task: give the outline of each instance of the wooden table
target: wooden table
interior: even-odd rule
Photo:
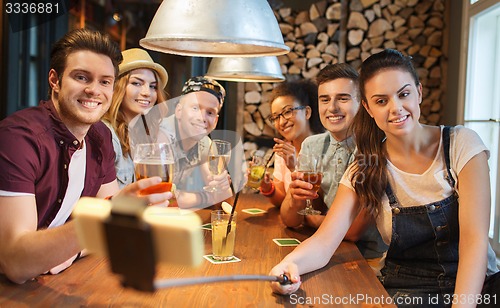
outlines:
[[[101,307],[105,306],[150,307],[232,307],[317,306],[326,305],[342,307],[381,307],[373,304],[388,302],[388,295],[353,243],[343,242],[327,266],[312,273],[302,276],[302,285],[299,291],[291,296],[281,296],[272,293],[269,282],[257,281],[226,282],[170,288],[150,293],[123,288],[120,284],[118,277],[110,272],[107,260],[92,256],[85,257],[59,275],[43,275],[34,280],[21,285],[11,284],[5,277],[0,275],[0,307],[79,307],[84,306]],[[264,197],[254,194],[248,195],[242,194],[238,203],[238,211],[235,255],[241,259],[239,263],[212,264],[204,260],[202,265],[196,269],[177,266],[158,266],[157,279],[188,277],[251,274],[267,275],[272,267],[291,251],[294,247],[278,247],[271,239],[289,237],[304,240],[314,232],[310,229],[293,230],[284,227],[279,217],[279,210],[273,207]],[[255,207],[267,210],[266,214],[252,215],[241,212],[242,209]],[[207,254],[211,252],[211,231],[205,231],[205,250]],[[209,222],[209,210],[205,209],[198,211],[204,222]]]

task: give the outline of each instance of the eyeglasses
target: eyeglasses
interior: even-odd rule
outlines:
[[[301,110],[306,108],[306,106],[297,106],[295,107],[289,108],[283,111],[282,113],[278,114],[270,115],[268,118],[271,123],[272,124],[273,124],[281,117],[282,117],[286,120],[287,120],[291,119],[295,110]]]

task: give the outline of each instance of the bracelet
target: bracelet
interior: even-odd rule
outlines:
[[[273,182],[271,180],[271,187],[270,191],[266,192],[262,191],[262,187],[259,187],[260,193],[265,196],[268,196],[272,195],[275,191],[275,186]]]

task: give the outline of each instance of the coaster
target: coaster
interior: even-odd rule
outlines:
[[[266,211],[261,209],[255,208],[248,208],[250,209],[246,209],[242,210],[242,212],[247,213],[253,215],[261,214],[266,213],[268,212]]]
[[[205,259],[214,264],[231,263],[238,262],[242,261],[240,259],[235,256],[233,256],[233,258],[229,260],[217,260],[213,258],[213,255],[206,255],[202,257],[206,258]]]
[[[211,223],[208,223],[201,226],[201,228],[205,230],[210,230],[210,231],[212,230],[212,226]]]
[[[301,243],[298,239],[292,238],[277,238],[272,240],[279,246],[297,246]]]

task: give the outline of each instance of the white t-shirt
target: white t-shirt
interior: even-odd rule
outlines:
[[[85,184],[86,166],[86,146],[84,142],[83,148],[76,150],[71,157],[68,169],[69,182],[61,207],[53,221],[50,224],[48,228],[56,227],[64,224],[71,214],[77,202],[81,196]]]
[[[394,194],[398,201],[399,206],[404,207],[417,206],[439,201],[452,195],[454,190],[450,185],[446,179],[447,174],[446,165],[444,158],[443,146],[441,137],[439,147],[433,162],[427,170],[421,174],[411,174],[400,170],[389,161],[387,165],[389,173],[388,179]],[[456,190],[458,175],[466,164],[475,156],[484,151],[489,158],[490,153],[476,132],[463,126],[459,125],[454,127],[450,131],[450,164],[452,176],[455,180],[455,190]],[[381,212],[376,219],[377,227],[385,243],[390,244],[392,233],[392,213],[387,195],[383,195]],[[345,173],[340,183],[354,191],[350,180],[352,173],[350,168]],[[489,272],[495,271],[496,266],[489,262]],[[493,251],[489,248],[488,255],[490,260]],[[442,131],[444,126],[440,126]]]
[[[284,160],[281,156],[275,155],[274,164],[274,168],[273,177],[278,180],[282,182],[283,182],[285,191],[286,193],[288,190],[288,188],[291,182],[291,172],[286,165]]]
[[[452,195],[453,189],[449,184],[445,177],[447,174],[446,165],[444,159],[442,139],[441,137],[438,150],[431,166],[423,174],[411,174],[400,170],[388,160],[389,182],[394,193],[401,207],[417,206],[439,201]],[[461,126],[456,126],[450,130],[450,157],[451,173],[455,180],[456,187],[458,175],[469,160],[481,152],[485,151],[489,158],[489,151],[475,131]],[[377,218],[377,226],[385,243],[389,244],[391,239],[392,231],[392,213],[388,198],[385,194],[382,201],[382,211]],[[354,189],[350,181],[352,174],[349,168],[342,178],[341,183],[354,191]]]

